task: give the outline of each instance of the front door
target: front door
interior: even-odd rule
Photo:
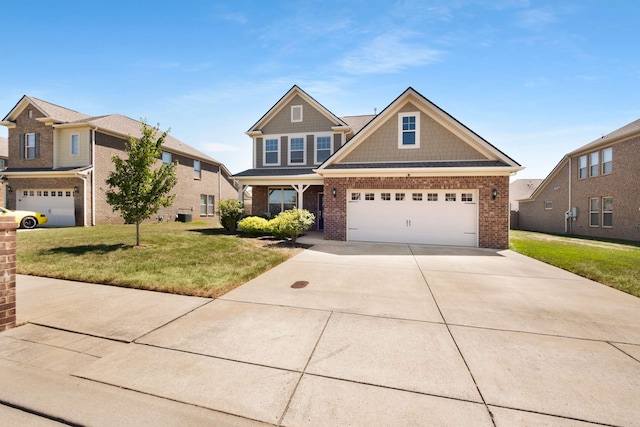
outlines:
[[[323,206],[324,194],[319,192],[318,197],[318,210],[317,225],[317,229],[319,230],[323,230],[324,228],[324,217]]]

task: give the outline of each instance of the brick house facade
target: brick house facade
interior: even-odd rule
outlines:
[[[520,229],[558,234],[572,234],[593,237],[640,241],[640,196],[637,191],[640,174],[640,120],[637,120],[566,155],[530,197],[519,201],[519,217]]]
[[[509,228],[509,176],[522,169],[520,165],[410,87],[378,115],[337,117],[298,87],[294,85],[265,115],[246,132],[253,140],[254,167],[234,176],[243,187],[252,186],[252,213],[273,215],[284,209],[295,207],[307,209],[317,217],[313,228],[324,231],[324,239],[455,245],[494,248],[508,248]]]
[[[31,97],[24,96],[0,123],[9,128],[8,153],[11,167],[2,172],[7,192],[6,207],[12,209],[35,210],[46,214],[49,218],[48,226],[83,226],[103,224],[118,224],[123,222],[120,212],[114,212],[106,200],[106,180],[110,172],[114,170],[112,155],[124,157],[126,144],[130,136],[140,137],[142,124],[125,116],[115,115],[93,117]],[[185,213],[206,221],[215,220],[218,200],[237,197],[237,192],[229,171],[219,162],[168,135],[162,148],[177,162],[177,183],[171,192],[176,195],[173,205],[158,212],[166,219],[174,219],[178,213]]]

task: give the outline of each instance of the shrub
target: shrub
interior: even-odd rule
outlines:
[[[307,210],[294,208],[294,209],[284,211],[280,213],[274,218],[269,221],[269,225],[273,234],[277,238],[283,238],[287,237],[291,238],[293,243],[295,243],[298,236],[305,231],[309,230],[315,221],[315,216]]]
[[[239,200],[235,199],[225,199],[220,201],[218,205],[218,213],[220,217],[220,222],[225,229],[230,232],[235,232],[237,227],[238,222],[242,216],[243,212],[242,204]]]
[[[268,220],[264,218],[256,216],[250,216],[244,218],[238,222],[238,228],[244,233],[251,235],[257,235],[270,232],[271,231]]]

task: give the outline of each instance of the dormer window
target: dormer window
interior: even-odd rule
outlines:
[[[291,106],[291,122],[302,122],[303,120],[303,106],[301,105],[294,105],[296,106]]]
[[[408,113],[400,113],[398,116],[398,148],[420,148],[420,133],[419,112],[410,112]]]

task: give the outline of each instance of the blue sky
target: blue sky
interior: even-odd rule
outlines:
[[[640,2],[633,0],[557,0],[551,1],[519,0],[470,1],[461,0],[339,1],[129,1],[34,1],[3,3],[0,110],[3,117],[25,93],[90,115],[122,114],[170,129],[172,135],[223,162],[234,173],[251,167],[251,143],[244,133],[295,83],[338,116],[367,114],[383,109],[408,87],[412,87],[527,168],[514,178],[544,178],[565,154],[640,117]],[[7,136],[7,129],[0,126],[0,136]]]

